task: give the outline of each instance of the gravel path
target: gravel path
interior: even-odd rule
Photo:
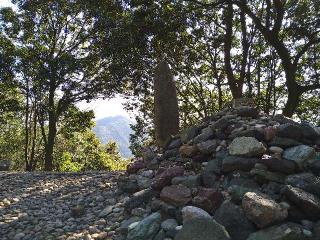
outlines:
[[[117,239],[119,224],[123,219],[123,200],[124,196],[120,194],[116,188],[117,179],[121,173],[115,172],[103,172],[69,173],[10,173],[0,172],[0,240],[22,240],[79,239]]]

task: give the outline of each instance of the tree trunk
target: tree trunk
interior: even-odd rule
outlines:
[[[54,87],[54,83],[52,83],[50,87],[48,102],[48,108],[49,106],[48,115],[48,132],[46,145],[45,150],[45,165],[44,167],[45,171],[52,171],[53,169],[53,152],[57,130],[57,118],[54,100],[54,95],[55,91]]]
[[[225,69],[229,86],[233,97],[234,99],[243,97],[242,96],[242,90],[243,84],[235,78],[232,67],[231,62],[231,56],[232,40],[233,12],[233,8],[232,4],[228,4],[228,5],[225,10],[224,16],[225,26],[226,24],[226,29],[224,41],[224,55]]]
[[[47,142],[45,150],[45,171],[52,171],[53,169],[53,152],[55,141],[57,131],[56,126],[56,122],[57,124],[56,118],[54,115],[54,113],[49,113],[49,117],[48,136]]]
[[[27,83],[26,90],[26,97],[25,114],[25,134],[25,144],[24,149],[25,167],[26,171],[30,171],[29,156],[28,158],[29,154],[29,109],[29,82],[27,78],[26,83]]]
[[[283,110],[283,115],[287,117],[292,117],[294,113],[300,102],[300,98],[303,92],[303,91],[300,85],[298,85],[295,78],[296,78],[296,66],[290,63],[282,61],[286,77],[286,84],[288,92],[288,96],[287,101]]]

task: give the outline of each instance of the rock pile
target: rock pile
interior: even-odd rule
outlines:
[[[279,115],[272,117],[260,114],[253,107],[240,107],[224,110],[195,126],[189,128],[173,138],[162,153],[156,153],[148,149],[142,158],[137,160],[128,166],[127,175],[120,177],[118,184],[120,191],[129,196],[124,200],[125,218],[120,227],[123,239],[132,240],[213,240],[217,239],[250,240],[281,240],[320,239],[320,129],[306,122],[298,123]]]

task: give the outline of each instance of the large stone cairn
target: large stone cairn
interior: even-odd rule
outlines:
[[[171,136],[177,134],[179,130],[179,115],[177,98],[176,89],[172,74],[169,65],[165,61],[161,61],[156,68],[155,72],[154,85],[154,108],[155,120],[154,118],[155,125],[155,129],[156,141],[158,146],[163,147],[169,141]]]
[[[123,234],[123,239],[132,240],[219,240],[223,239],[244,240],[298,240],[303,239],[320,240],[320,128],[306,122],[298,123],[279,115],[273,117],[262,114],[252,107],[241,106],[223,110],[196,126],[191,127],[174,137],[162,153],[151,152],[129,165],[127,175],[123,176],[119,187],[127,197],[125,202],[126,220],[122,222],[120,228]]]

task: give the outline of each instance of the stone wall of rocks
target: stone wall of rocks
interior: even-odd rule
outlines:
[[[253,107],[240,107],[235,109],[226,109],[203,122],[186,130],[174,138],[163,153],[155,153],[149,149],[142,159],[137,159],[127,168],[127,174],[119,179],[118,186],[123,193],[128,195],[124,203],[126,214],[120,228],[124,240],[221,240],[225,239],[242,240],[298,240],[305,239],[320,240],[320,129],[306,122],[298,123],[279,115],[272,117],[261,114]]]

